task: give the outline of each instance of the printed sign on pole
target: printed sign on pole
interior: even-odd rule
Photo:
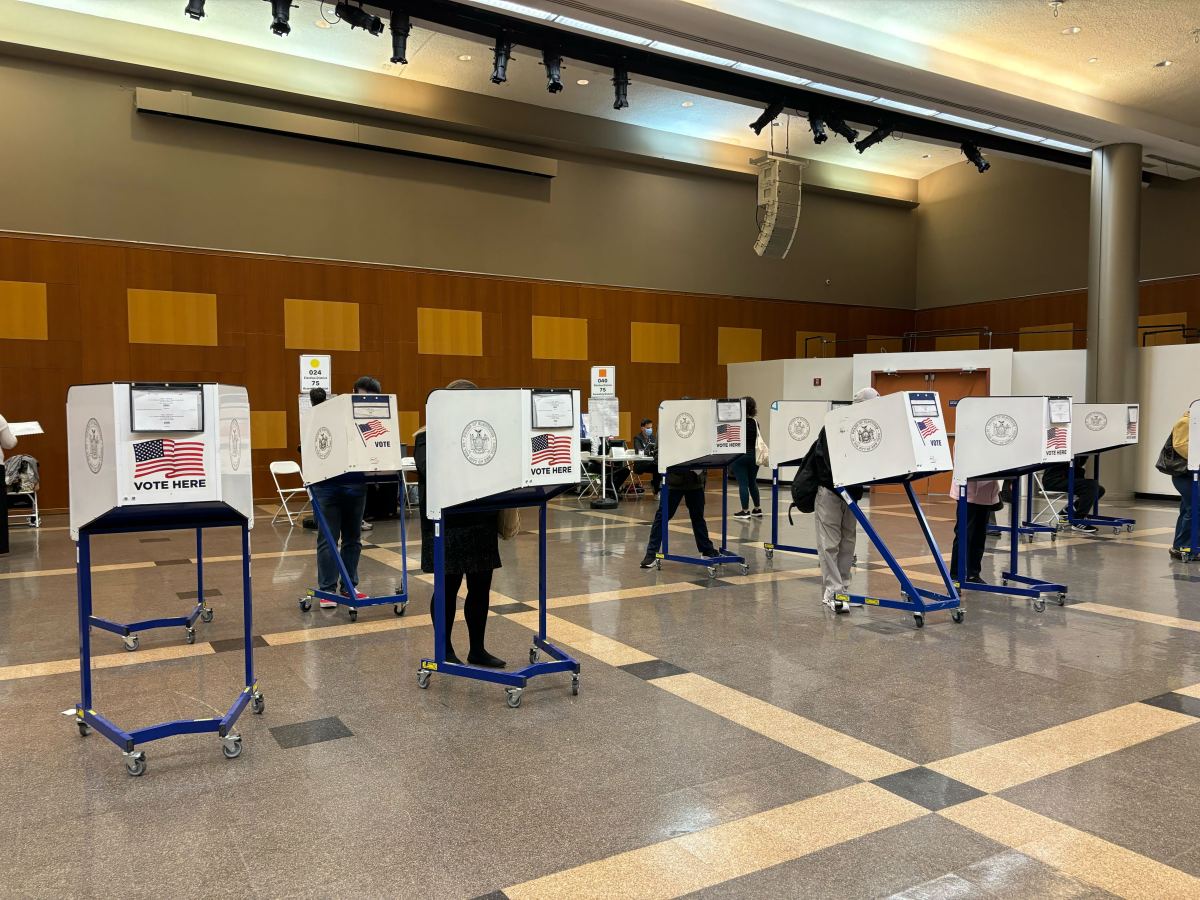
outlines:
[[[591,368],[591,396],[615,396],[615,367],[610,365],[604,366],[595,366]]]
[[[322,388],[328,393],[332,393],[331,362],[331,355],[306,354],[300,356],[300,390],[305,393],[315,388]]]

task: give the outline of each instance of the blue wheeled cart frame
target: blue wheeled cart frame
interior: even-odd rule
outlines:
[[[772,471],[771,528],[771,538],[769,543],[764,543],[765,556],[768,560],[772,559],[776,550],[812,555],[816,555],[818,551],[814,548],[779,544],[779,467],[774,467]],[[800,462],[802,460],[794,460],[783,464],[790,465]]]
[[[241,755],[241,736],[231,730],[248,704],[257,715],[265,710],[265,701],[254,676],[252,636],[252,605],[249,532],[248,520],[223,506],[197,509],[193,503],[185,507],[117,511],[79,530],[77,550],[78,622],[80,642],[81,699],[76,708],[75,720],[81,735],[86,736],[93,728],[122,749],[128,774],[139,777],[146,771],[146,755],[137,745],[176,735],[215,732],[222,740],[222,754],[231,759]],[[91,627],[110,629],[111,622],[94,616],[91,579],[91,538],[96,535],[187,529],[201,530],[213,527],[240,527],[241,533],[243,593],[245,685],[223,716],[172,721],[126,731],[93,709]],[[164,627],[154,622],[177,623],[169,618],[139,624],[148,627]],[[203,561],[198,557],[198,570]]]
[[[731,463],[713,464],[692,463],[668,468],[668,473],[664,473],[659,498],[662,530],[661,550],[656,554],[656,568],[661,569],[662,560],[705,566],[710,577],[715,577],[719,566],[725,564],[739,564],[743,574],[748,573],[749,568],[744,557],[730,552],[727,546],[728,536],[728,467]],[[669,550],[670,523],[669,516],[669,487],[667,481],[667,475],[671,470],[676,469],[720,469],[722,474],[722,517],[721,542],[718,555],[714,557],[696,557],[680,555],[672,555]]]
[[[949,609],[954,623],[962,623],[965,614],[958,591],[951,578],[923,511],[913,490],[911,480],[902,480],[904,488],[926,542],[932,554],[946,589],[945,594],[917,587],[907,575],[859,505],[849,494],[846,486],[838,487],[837,491],[900,584],[903,599],[888,599],[856,594],[835,594],[836,612],[846,611],[847,604],[860,604],[902,610],[911,612],[917,628],[924,627],[924,616],[927,612]]]
[[[502,496],[463,504],[442,510],[443,519],[434,521],[434,589],[433,608],[434,630],[434,656],[422,660],[417,676],[418,687],[427,688],[433,673],[461,676],[505,686],[507,705],[511,708],[519,708],[529,678],[561,672],[571,672],[571,694],[578,695],[580,678],[580,663],[549,640],[547,634],[547,502],[569,489],[571,484],[546,489],[526,489],[511,492]],[[466,513],[486,512],[529,507],[537,507],[539,519],[539,566],[538,627],[529,652],[529,664],[514,671],[506,671],[447,661],[445,655],[446,640],[445,593],[445,531],[448,519]],[[539,661],[543,651],[551,658],[546,661]]]
[[[1068,476],[1067,521],[1070,526],[1083,525],[1099,528],[1111,527],[1114,534],[1119,534],[1123,527],[1127,531],[1132,532],[1136,522],[1134,518],[1099,515],[1099,496],[1094,500],[1091,514],[1084,517],[1077,517],[1074,508],[1075,480],[1075,467],[1072,460]],[[1100,452],[1093,455],[1093,478],[1098,481],[1100,476]]]
[[[966,581],[967,552],[966,547],[967,514],[966,485],[960,485],[957,506],[958,570],[955,574],[960,591],[1002,594],[1030,599],[1036,612],[1045,611],[1045,594],[1054,594],[1059,606],[1066,604],[1068,586],[1020,574],[1018,549],[1020,536],[1023,532],[1019,520],[1021,478],[1018,473],[1013,479],[1012,496],[1010,502],[1010,522],[1005,530],[1009,535],[1009,552],[1008,569],[1003,571],[1001,586]],[[1011,477],[1014,473],[998,473],[995,478]]]
[[[1195,470],[1191,473],[1191,505],[1190,528],[1190,547],[1184,551],[1184,561],[1188,562],[1200,560],[1200,470]]]
[[[1028,473],[1026,477],[1025,504],[1025,512],[1023,521],[1016,528],[1017,533],[1026,537],[1031,544],[1037,534],[1049,534],[1053,543],[1057,540],[1058,529],[1057,525],[1046,525],[1034,521],[1033,503],[1034,499],[1034,486],[1033,473]],[[996,536],[1007,534],[1012,530],[1012,526],[988,525],[988,534]]]
[[[139,648],[139,632],[160,628],[181,627],[185,628],[185,639],[188,644],[194,644],[196,640],[195,624],[198,619],[206,623],[212,622],[215,611],[207,605],[204,593],[203,568],[203,528],[196,528],[196,554],[197,598],[195,606],[188,615],[163,617],[130,623],[122,623],[98,616],[91,616],[91,624],[95,627],[123,637],[125,649],[133,652]]]
[[[390,595],[359,598],[338,549],[338,542],[331,532],[311,487],[307,489],[317,528],[333,551],[342,586],[349,586],[350,595],[337,594],[317,588],[309,590],[299,601],[301,611],[306,612],[310,610],[314,601],[325,600],[332,601],[346,607],[351,621],[357,621],[358,609],[392,603],[395,615],[404,616],[408,603],[407,538],[407,497],[402,474],[398,473],[395,477],[399,482],[401,547],[402,567],[400,587],[396,594]],[[379,483],[390,481],[391,477],[367,476],[367,483]]]

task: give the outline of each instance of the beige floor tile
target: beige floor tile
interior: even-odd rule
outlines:
[[[547,616],[547,637],[553,643],[564,643],[610,665],[617,666],[652,660],[654,657],[639,650],[555,616]],[[539,615],[537,611],[508,615],[507,619],[535,631],[538,627]]]
[[[650,598],[703,589],[698,585],[687,582],[675,582],[615,590],[596,592],[589,594],[549,598],[547,605],[549,609],[560,608],[619,600]]]
[[[1194,631],[1200,631],[1200,621],[1188,619],[1097,603],[1086,602],[1073,605],[1072,610],[1092,612],[1103,615],[1151,624]]]

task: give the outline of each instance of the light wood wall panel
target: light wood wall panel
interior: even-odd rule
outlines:
[[[210,293],[129,288],[127,294],[128,340],[132,344],[183,345],[216,347],[218,343],[217,295]]]
[[[835,332],[796,331],[796,341],[795,358],[820,358],[827,355],[832,356],[836,355],[836,345],[826,345],[814,339],[821,338],[831,342],[838,340]]]
[[[532,358],[538,359],[589,360],[588,347],[588,320],[584,318],[533,315],[531,319],[532,339]]]
[[[1073,348],[1073,335],[1071,331],[1073,323],[1067,322],[1053,324],[1028,326],[1022,327],[1019,342],[1019,350],[1026,351],[1060,350]]]
[[[411,448],[414,434],[421,426],[421,413],[417,411],[398,411],[398,423],[400,430],[400,439]]]
[[[47,284],[37,282],[0,281],[0,340],[48,340]]]
[[[254,450],[281,449],[288,447],[287,413],[285,410],[271,411],[252,410],[250,414],[251,426],[251,444]]]
[[[483,314],[478,310],[446,309],[419,307],[417,311],[417,348],[419,353],[428,355],[483,356]]]
[[[1139,343],[1144,346],[1151,346],[1174,345],[1184,343],[1184,334],[1181,330],[1167,331],[1172,328],[1185,328],[1188,324],[1188,316],[1186,311],[1148,315],[1140,315],[1138,321]]]
[[[359,351],[361,345],[359,304],[351,302],[298,299],[284,299],[284,344],[286,348],[303,351]]]
[[[680,362],[680,328],[679,324],[642,322],[630,322],[630,360],[635,363],[657,363],[676,364]]]
[[[717,362],[721,365],[736,363],[759,361],[762,359],[762,330],[757,328],[719,327],[717,337]]]
[[[965,334],[963,335],[947,335],[935,337],[935,351],[941,351],[980,350],[980,336],[976,334]]]

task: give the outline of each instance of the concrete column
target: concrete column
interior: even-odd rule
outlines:
[[[1139,400],[1138,304],[1139,298],[1142,146],[1135,144],[1113,144],[1095,150],[1092,157],[1087,340],[1087,382],[1089,402],[1127,402]],[[1129,449],[1104,454],[1101,476],[1108,493],[1106,500],[1125,501],[1132,499],[1134,484],[1134,453]]]

